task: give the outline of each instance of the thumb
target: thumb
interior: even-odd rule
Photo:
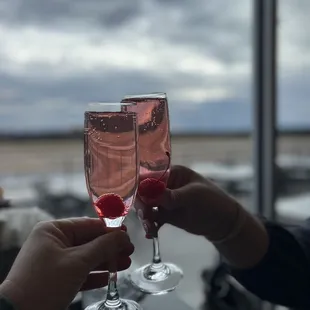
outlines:
[[[131,243],[129,237],[125,232],[119,230],[117,231],[111,232],[101,236],[83,245],[77,247],[77,251],[79,256],[87,263],[89,269],[92,270],[100,264],[114,260],[116,256],[120,253],[125,249],[131,246]]]

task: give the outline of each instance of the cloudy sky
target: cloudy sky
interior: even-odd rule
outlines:
[[[203,111],[217,123],[228,122],[225,105],[247,105],[246,111],[250,111],[251,97],[252,0],[56,0],[0,0],[0,128],[1,132],[16,130],[33,131],[54,129],[59,130],[82,126],[85,106],[88,101],[119,101],[123,95],[159,91],[167,91],[170,100],[173,130],[181,129],[187,115],[196,116]],[[310,117],[310,56],[310,43],[309,24],[310,0],[280,0],[279,29],[279,61],[280,79],[279,88],[280,122],[289,125],[307,124]],[[242,118],[247,117],[250,123],[250,115],[235,117],[235,122],[242,122]],[[213,108],[217,103],[221,109]]]

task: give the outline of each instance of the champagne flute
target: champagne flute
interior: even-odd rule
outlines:
[[[136,113],[132,112],[126,112],[126,109],[134,105],[134,103],[94,103],[88,105],[88,109],[85,113],[84,134],[84,163],[86,182],[89,195],[99,218],[103,220],[106,226],[112,228],[120,228],[124,219],[128,213],[134,202],[137,190],[139,172],[137,154],[137,134]],[[113,309],[118,310],[139,310],[143,309],[135,301],[120,299],[117,288],[117,276],[116,269],[113,262],[111,262],[109,273],[109,280],[107,296],[105,300],[97,303],[86,308],[88,310],[109,310]]]
[[[167,97],[165,93],[153,93],[144,95],[128,96],[123,98],[122,103],[134,102],[137,104],[128,107],[128,111],[137,112],[139,136],[138,139],[140,167],[140,182],[147,178],[152,178],[163,181],[166,185],[168,179],[170,168],[171,148],[168,103]],[[174,290],[179,283],[183,276],[182,270],[174,264],[170,263],[163,263],[161,259],[158,236],[156,231],[156,235],[153,238],[153,256],[152,263],[146,265],[136,270],[130,275],[130,279],[133,284],[142,291],[151,294],[156,295],[165,293]],[[153,211],[157,212],[158,208],[154,206]],[[139,203],[138,198],[136,203]]]

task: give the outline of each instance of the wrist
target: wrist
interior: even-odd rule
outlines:
[[[240,211],[230,232],[221,239],[211,241],[224,258],[227,263],[235,268],[242,269],[247,269],[252,268],[258,264],[263,258],[268,250],[269,242],[269,237],[263,224],[240,206]]]
[[[209,226],[208,231],[205,236],[210,242],[215,243],[224,241],[228,238],[229,239],[235,235],[236,235],[238,231],[244,222],[245,218],[246,211],[240,206],[238,202],[233,200],[227,203],[223,203],[221,207],[218,207],[215,211],[214,209],[211,216],[210,214],[210,218],[215,219],[212,224],[208,225]]]
[[[210,242],[211,242],[215,245],[217,245],[224,244],[237,237],[242,230],[244,226],[246,223],[247,217],[247,213],[243,210],[244,209],[236,204],[235,209],[234,215],[231,220],[227,224],[226,229],[222,229],[224,230],[219,235],[211,237],[208,238]]]

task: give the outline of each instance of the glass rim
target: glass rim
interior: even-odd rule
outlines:
[[[111,106],[134,106],[137,104],[134,102],[123,102],[125,103],[121,102],[90,102],[86,105],[89,107],[93,107],[100,106],[98,107]]]
[[[128,108],[137,106],[135,102],[128,102],[124,103],[120,102],[92,102],[88,103],[85,109],[86,112],[98,112],[102,113],[107,112],[112,112],[117,113],[115,112],[123,113],[127,113]]]
[[[133,95],[128,95],[124,96],[122,100],[133,99],[165,99],[167,98],[167,94],[164,92],[152,92],[152,93]]]

